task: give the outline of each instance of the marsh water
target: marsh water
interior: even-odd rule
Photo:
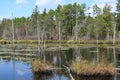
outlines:
[[[84,47],[76,46],[72,47],[66,46],[52,46],[54,47],[48,46],[44,47],[30,46],[18,46],[18,45],[14,47],[14,50],[11,46],[5,45],[4,46],[0,46],[0,80],[71,80],[69,75],[67,71],[64,67],[64,65],[69,66],[71,62],[71,61],[76,60],[80,60],[85,59],[89,61],[94,64],[95,64],[98,62],[106,61],[114,64],[115,68],[119,70],[120,66],[120,48],[110,47]],[[48,62],[54,66],[61,69],[59,69],[55,70],[52,75],[45,75],[35,74],[32,70],[32,65],[31,67],[32,61],[35,59],[40,59],[44,60]],[[88,78],[90,77],[84,78],[74,78],[77,80],[118,80],[120,79],[119,72],[118,70],[118,72],[114,77],[110,78],[109,77],[105,78],[104,77],[98,78]]]

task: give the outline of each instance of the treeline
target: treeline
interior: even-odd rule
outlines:
[[[115,13],[112,13],[110,5],[106,4],[103,9],[99,8],[96,4],[91,8],[93,9],[92,13],[87,13],[86,11],[90,8],[87,8],[85,4],[79,4],[73,3],[75,4],[60,5],[59,4],[55,10],[51,9],[48,11],[47,12],[45,8],[41,14],[39,11],[38,7],[36,6],[33,10],[33,12],[31,16],[27,18],[23,17],[19,18],[7,19],[3,19],[0,25],[0,39],[5,39],[9,40],[13,39],[13,33],[14,35],[14,39],[19,40],[23,40],[28,39],[26,40],[37,39],[56,40],[60,39],[64,40],[73,39],[79,40],[80,39],[84,40],[85,39],[89,40],[92,39],[102,40],[106,39],[109,40],[115,38],[119,38],[119,23],[118,25],[115,21],[119,22],[118,15],[117,17]],[[13,24],[14,29],[12,29],[12,20],[14,24],[14,26]],[[116,23],[117,24],[117,27],[116,27]],[[119,4],[118,2],[117,6]]]

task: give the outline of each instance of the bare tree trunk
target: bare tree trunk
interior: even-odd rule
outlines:
[[[115,40],[116,34],[116,25],[117,24],[113,25],[113,31],[114,29],[113,36],[113,44],[115,44]]]
[[[78,19],[77,21],[78,18],[77,13],[78,15],[77,6],[77,0],[76,1],[76,18],[75,31],[75,39],[78,40],[78,29],[77,31],[78,27]]]
[[[60,24],[60,20],[59,22],[59,42],[61,39],[61,31]]]
[[[12,15],[12,34],[13,46],[14,48],[14,27],[13,16],[13,12]]]
[[[106,35],[108,41],[109,39],[109,29],[107,32],[107,37]]]
[[[37,22],[37,31],[38,43],[40,46],[40,31],[39,26],[40,28],[38,21]]]
[[[114,66],[117,67],[116,64],[117,60],[116,62],[117,59],[116,58],[115,47],[113,47],[113,51],[114,59],[113,57],[114,61]]]

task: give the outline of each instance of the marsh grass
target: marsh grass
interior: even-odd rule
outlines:
[[[110,64],[102,62],[101,62],[95,65],[94,65],[88,61],[87,60],[84,60],[80,61],[72,61],[71,66],[70,64],[70,69],[72,73],[76,74],[78,76],[111,76],[115,75],[116,71],[113,65],[114,64]]]
[[[81,41],[77,40],[78,41],[74,40],[59,40],[61,41],[57,40],[45,40],[45,43],[49,44],[50,43],[54,44],[52,43],[57,44],[59,43],[64,44],[97,44],[97,40],[79,40]],[[31,44],[38,44],[38,40],[14,40],[15,45],[16,44],[20,44],[24,43]],[[113,40],[98,40],[98,44],[113,44]],[[0,44],[12,44],[14,42],[12,40],[0,40]],[[115,43],[116,44],[120,44],[120,40],[116,40]],[[40,43],[43,44],[43,42],[44,41],[40,40]]]
[[[42,60],[36,59],[32,62],[32,70],[36,73],[47,74],[51,74],[52,72],[52,67],[49,63],[48,65],[48,62]]]

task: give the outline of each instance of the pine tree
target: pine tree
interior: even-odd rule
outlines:
[[[117,31],[120,31],[120,0],[117,0],[117,7],[116,5],[117,9],[117,17],[116,21],[117,25],[116,23]]]

